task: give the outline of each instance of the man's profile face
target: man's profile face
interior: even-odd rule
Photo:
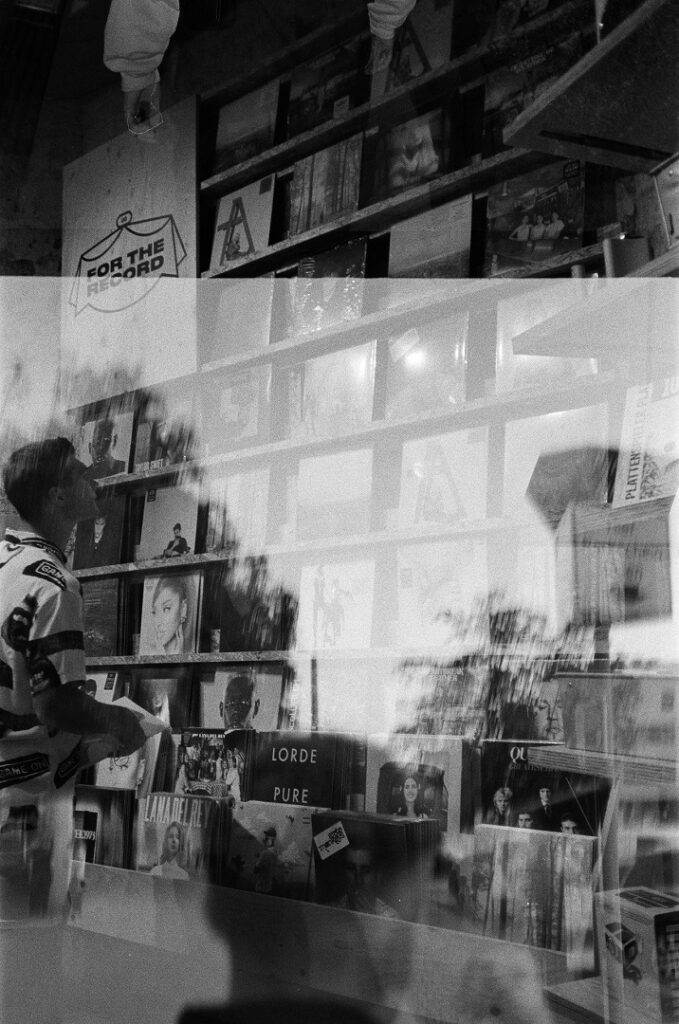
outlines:
[[[345,850],[344,865],[344,871],[347,891],[350,895],[360,893],[375,899],[377,884],[377,877],[371,851],[367,849],[358,847],[354,848],[350,847]]]
[[[97,492],[96,485],[85,475],[87,467],[74,456],[70,456],[65,463],[59,487],[64,498],[63,510],[67,517],[75,522],[97,518],[100,513],[97,503]]]
[[[236,676],[227,683],[221,707],[225,728],[230,729],[252,728],[252,720],[257,712],[259,702],[254,700],[254,683],[248,677]]]

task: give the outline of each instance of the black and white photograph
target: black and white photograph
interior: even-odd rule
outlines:
[[[679,1024],[679,497],[679,121],[678,0],[0,0],[0,1024]]]

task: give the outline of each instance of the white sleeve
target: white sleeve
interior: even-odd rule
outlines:
[[[368,5],[368,10],[370,26],[370,30],[373,35],[385,40],[391,40],[397,29],[401,27],[415,6],[418,0],[372,0]]]
[[[104,35],[104,63],[110,70],[121,73],[123,92],[140,90],[154,84],[159,78],[157,69],[162,60],[179,18],[179,0],[112,0]]]

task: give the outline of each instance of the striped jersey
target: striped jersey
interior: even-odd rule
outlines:
[[[72,808],[74,775],[80,765],[79,736],[71,732],[48,730],[34,715],[33,698],[48,689],[85,680],[81,589],[78,581],[65,566],[59,549],[37,535],[9,530],[0,544],[0,920],[54,917],[65,905],[72,846]]]

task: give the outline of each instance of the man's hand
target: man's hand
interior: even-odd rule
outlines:
[[[119,744],[118,754],[131,754],[142,746],[146,739],[146,735],[140,725],[137,715],[128,709],[117,707],[113,704],[107,709],[110,716],[108,732],[118,740]]]
[[[134,90],[123,93],[124,111],[126,123],[129,131],[134,134],[141,134],[161,124],[162,120],[160,112],[160,87],[157,83],[140,90]]]
[[[375,74],[388,68],[392,58],[393,48],[393,39],[387,40],[371,35],[371,52],[370,57],[365,67],[365,72],[371,75]]]

